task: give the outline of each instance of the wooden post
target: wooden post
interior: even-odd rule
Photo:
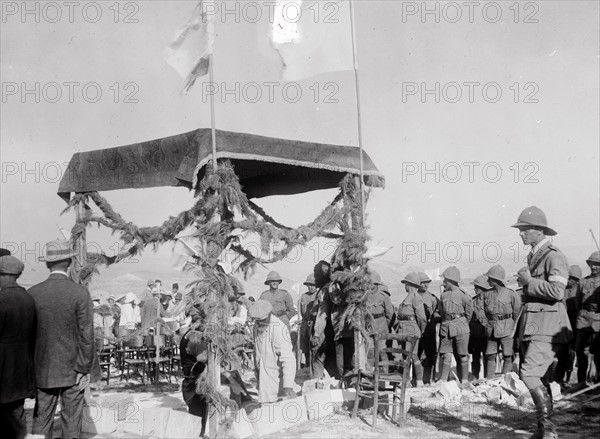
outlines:
[[[156,321],[155,338],[155,362],[156,360],[155,369],[155,387],[158,392],[160,390],[159,379],[159,369],[160,347],[160,322]],[[161,312],[160,291],[157,297],[157,318],[160,318]]]
[[[367,342],[363,334],[359,330],[354,330],[354,371],[358,373],[358,370],[366,370],[367,362]],[[354,231],[363,226],[364,216],[363,212],[364,206],[362,205],[364,197],[363,195],[359,200],[360,206],[352,206],[351,226]],[[361,179],[360,177],[354,176],[355,183],[355,187],[359,189],[362,195],[363,189]],[[354,311],[357,312],[361,312],[360,319],[364,323],[364,317],[361,311]]]
[[[74,249],[76,254],[71,267],[71,278],[77,283],[81,284],[82,282],[80,274],[82,269],[85,265],[87,260],[86,243],[86,231],[85,228],[75,243]],[[85,210],[85,202],[82,198],[77,204],[75,210],[76,222],[79,222],[83,218]]]
[[[214,343],[210,343],[207,367],[207,376],[209,383],[211,383],[215,391],[219,391],[220,383],[221,385],[220,376],[221,372],[220,367],[220,356],[218,348]],[[210,404],[208,408],[208,431],[209,437],[213,439],[217,437],[219,421],[219,416],[217,408],[214,404]],[[215,293],[211,292],[208,297],[209,303],[214,303],[216,308],[211,317],[209,324],[213,325],[226,324],[222,322],[223,316],[219,316],[220,313],[218,309],[218,299]]]

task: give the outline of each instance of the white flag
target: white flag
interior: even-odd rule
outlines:
[[[279,52],[284,63],[282,75],[285,81],[296,81],[326,72],[353,70],[354,66],[353,61],[352,38],[349,4],[348,0],[327,2],[295,0],[297,1],[279,1],[275,9],[271,39],[273,47]]]
[[[208,14],[203,6],[204,1],[200,1],[196,7],[192,16],[189,20],[176,34],[172,43],[164,49],[163,56],[164,58],[184,80],[184,89],[187,91],[192,87],[196,79],[207,74],[209,65],[209,56],[212,52],[214,41],[214,21],[213,14]]]

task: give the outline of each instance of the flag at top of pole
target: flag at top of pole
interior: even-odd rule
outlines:
[[[277,2],[275,9],[271,32],[272,47],[280,53],[283,63],[282,80],[287,81],[297,81],[327,72],[354,70],[351,21],[349,4],[349,0],[324,2],[320,1],[295,0]]]
[[[184,80],[183,88],[187,92],[193,85],[196,79],[207,74],[209,69],[209,58],[213,51],[214,37],[214,16],[206,11],[203,5],[204,1],[200,1],[196,6],[193,14],[185,25],[177,31],[173,40],[163,53],[163,57]]]

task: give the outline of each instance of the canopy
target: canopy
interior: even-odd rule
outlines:
[[[169,137],[123,146],[74,154],[59,185],[58,195],[68,201],[72,192],[86,192],[171,186],[183,186],[191,189],[203,176],[212,154],[211,129],[205,128]],[[359,148],[355,147],[314,143],[216,130],[217,159],[230,159],[246,195],[250,198],[301,193],[319,189],[335,188],[346,173],[359,174]],[[363,150],[364,181],[367,186],[384,187],[385,180],[367,154]]]

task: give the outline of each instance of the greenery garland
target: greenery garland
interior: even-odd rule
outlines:
[[[195,262],[186,266],[198,275],[198,279],[189,285],[192,289],[175,311],[182,312],[195,307],[202,310],[204,324],[194,324],[193,329],[199,330],[202,337],[216,347],[221,360],[228,361],[233,351],[226,323],[230,307],[242,287],[235,277],[222,272],[216,264],[218,255],[228,246],[244,258],[237,269],[246,277],[254,271],[256,264],[267,264],[283,260],[296,246],[303,246],[316,237],[338,238],[339,244],[332,258],[332,281],[339,284],[348,306],[343,316],[343,320],[366,335],[365,327],[372,320],[364,307],[367,295],[374,288],[366,262],[362,257],[366,250],[367,234],[361,218],[360,184],[357,177],[347,174],[340,183],[340,193],[311,223],[295,228],[283,226],[268,215],[258,206],[248,200],[229,161],[223,160],[214,168],[209,166],[195,193],[196,200],[192,208],[168,219],[156,227],[139,227],[127,221],[97,192],[76,194],[63,213],[83,202],[86,208],[71,230],[71,238],[74,243],[83,235],[87,227],[93,223],[106,226],[119,235],[128,248],[112,257],[101,254],[88,253],[79,275],[79,282],[88,285],[99,264],[110,265],[137,254],[149,245],[157,246],[177,239],[177,235],[193,224],[196,228],[194,235],[206,246]],[[284,244],[268,258],[253,255],[243,247],[236,230],[258,235],[264,252],[274,243]],[[228,404],[206,381],[198,380],[197,387],[223,411]],[[103,214],[94,215],[88,205],[92,200]],[[337,227],[343,234],[331,233]]]

